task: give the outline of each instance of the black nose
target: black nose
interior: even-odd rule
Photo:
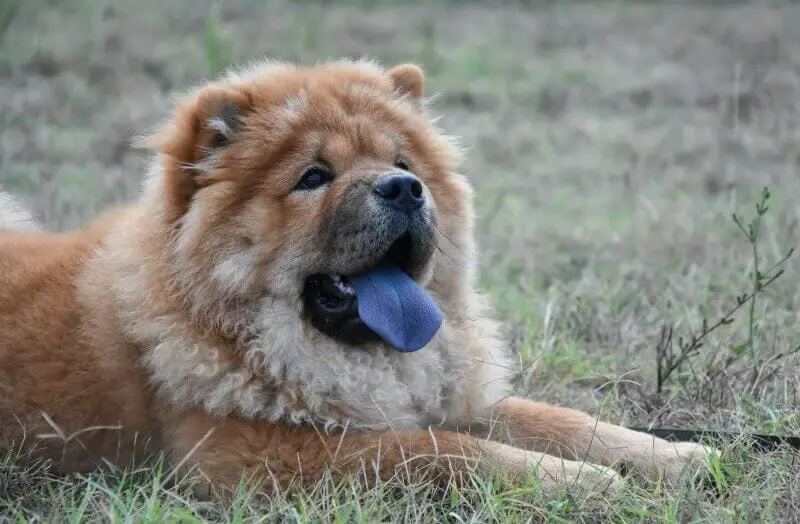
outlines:
[[[388,204],[400,210],[409,211],[415,210],[419,208],[424,204],[423,187],[421,181],[413,175],[406,173],[396,173],[387,175],[378,182],[374,189],[375,193],[383,199]]]

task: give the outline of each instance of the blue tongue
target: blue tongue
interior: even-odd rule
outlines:
[[[354,281],[359,315],[363,322],[384,340],[401,352],[411,352],[423,348],[432,338],[442,325],[442,314],[433,300],[412,278],[396,265],[387,263],[366,274],[354,277]]]

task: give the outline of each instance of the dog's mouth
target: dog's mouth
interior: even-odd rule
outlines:
[[[315,292],[313,298],[318,310],[324,313],[335,315],[343,313],[354,313],[357,317],[357,299],[353,275],[330,274],[316,274],[309,277],[306,282],[306,289],[312,288]],[[411,255],[412,240],[410,234],[406,234],[391,245],[387,253],[379,263],[358,273],[366,273],[382,265],[393,264],[410,275]]]
[[[401,351],[413,351],[424,346],[438,329],[441,323],[441,315],[432,299],[411,277],[413,262],[413,240],[411,234],[406,233],[390,245],[385,255],[375,264],[351,275],[318,273],[307,277],[303,291],[303,299],[306,316],[317,330],[348,344],[356,345],[383,340]]]

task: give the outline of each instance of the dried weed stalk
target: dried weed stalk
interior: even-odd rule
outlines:
[[[661,399],[667,385],[688,368],[692,374],[694,389],[690,394],[696,399],[722,393],[712,386],[725,382],[730,390],[731,378],[737,378],[737,388],[740,393],[754,394],[781,369],[779,363],[787,357],[800,351],[800,346],[764,359],[759,358],[756,346],[757,323],[755,313],[757,299],[770,286],[784,274],[783,267],[793,254],[794,249],[789,249],[783,257],[763,272],[759,268],[760,264],[758,244],[762,226],[762,219],[769,209],[770,190],[765,187],[762,191],[760,200],[755,204],[756,212],[752,221],[746,224],[735,213],[732,218],[751,246],[753,270],[750,274],[750,290],[736,297],[736,302],[712,325],[704,316],[699,332],[676,336],[674,325],[662,326],[659,342],[656,347],[656,362],[657,378],[654,394],[643,396],[645,409],[650,412],[656,411],[654,399]],[[707,363],[705,373],[702,377],[698,376],[692,363],[710,334],[733,323],[736,315],[744,306],[749,306],[747,321],[747,339],[741,343],[731,346],[727,353],[715,353]]]

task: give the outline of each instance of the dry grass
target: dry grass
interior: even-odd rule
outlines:
[[[535,363],[517,384],[524,395],[581,408],[619,423],[800,434],[800,358],[791,352],[800,346],[798,256],[787,259],[784,274],[762,291],[753,279],[754,259],[763,273],[800,239],[798,134],[800,123],[800,7],[778,2],[706,7],[623,3],[506,2],[494,7],[467,2],[255,2],[75,0],[61,2],[0,0],[0,184],[25,199],[51,228],[77,226],[109,204],[136,196],[145,159],[129,146],[131,137],[163,119],[171,93],[201,80],[231,62],[267,55],[307,62],[331,56],[369,54],[389,63],[412,60],[424,65],[446,128],[461,136],[469,151],[465,169],[478,188],[484,286],[492,295],[523,363]],[[387,486],[368,492],[322,482],[315,493],[288,493],[265,501],[242,495],[233,506],[201,506],[176,487],[163,488],[158,468],[69,480],[41,478],[37,469],[0,464],[0,503],[11,520],[217,521],[268,520],[324,521],[429,520],[800,521],[800,459],[789,449],[762,454],[732,442],[714,477],[723,494],[715,498],[689,487],[667,492],[630,487],[611,500],[587,493],[544,499],[535,488],[502,493],[487,479],[476,479],[472,490],[435,493],[425,486]],[[657,355],[681,355],[678,338],[685,342],[737,306],[737,296],[758,290],[754,308],[745,303],[728,323],[709,333],[666,378],[658,379]],[[757,238],[758,253],[730,216],[735,212],[752,221],[764,185],[774,193]],[[674,329],[672,347],[660,339],[664,326]]]

